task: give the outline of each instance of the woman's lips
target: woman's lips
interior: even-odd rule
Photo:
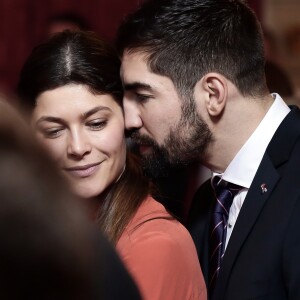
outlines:
[[[69,168],[65,168],[65,172],[66,171],[70,174],[75,177],[82,178],[88,177],[92,175],[98,170],[100,163],[96,163],[94,164],[90,164],[82,166],[71,167]]]

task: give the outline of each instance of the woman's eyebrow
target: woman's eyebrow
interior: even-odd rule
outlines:
[[[43,116],[39,118],[35,123],[36,126],[42,122],[51,122],[65,124],[65,121],[62,119],[57,117],[49,116]]]
[[[113,111],[108,107],[104,106],[98,106],[84,113],[83,114],[83,118],[86,118],[90,116],[99,111],[105,110],[111,112]]]

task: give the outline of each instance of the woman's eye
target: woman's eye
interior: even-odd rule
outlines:
[[[103,128],[107,123],[107,121],[105,120],[93,120],[95,121],[91,121],[87,123],[88,127],[92,129],[93,130],[99,130]]]
[[[43,130],[43,133],[44,137],[49,138],[55,138],[60,136],[62,132],[63,129],[61,128],[55,128],[53,129],[49,129]]]

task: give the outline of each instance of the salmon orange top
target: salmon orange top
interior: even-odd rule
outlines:
[[[164,206],[149,196],[141,205],[133,218],[127,226],[117,244],[117,249],[127,268],[135,280],[139,288],[144,300],[188,300],[192,299],[203,300],[207,299],[205,285],[195,247],[192,238],[184,226],[167,212]]]

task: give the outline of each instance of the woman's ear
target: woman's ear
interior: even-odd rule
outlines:
[[[199,83],[205,98],[205,106],[209,115],[212,117],[216,117],[220,115],[223,111],[226,104],[227,99],[228,91],[227,81],[225,77],[218,73],[209,73],[204,76]]]

